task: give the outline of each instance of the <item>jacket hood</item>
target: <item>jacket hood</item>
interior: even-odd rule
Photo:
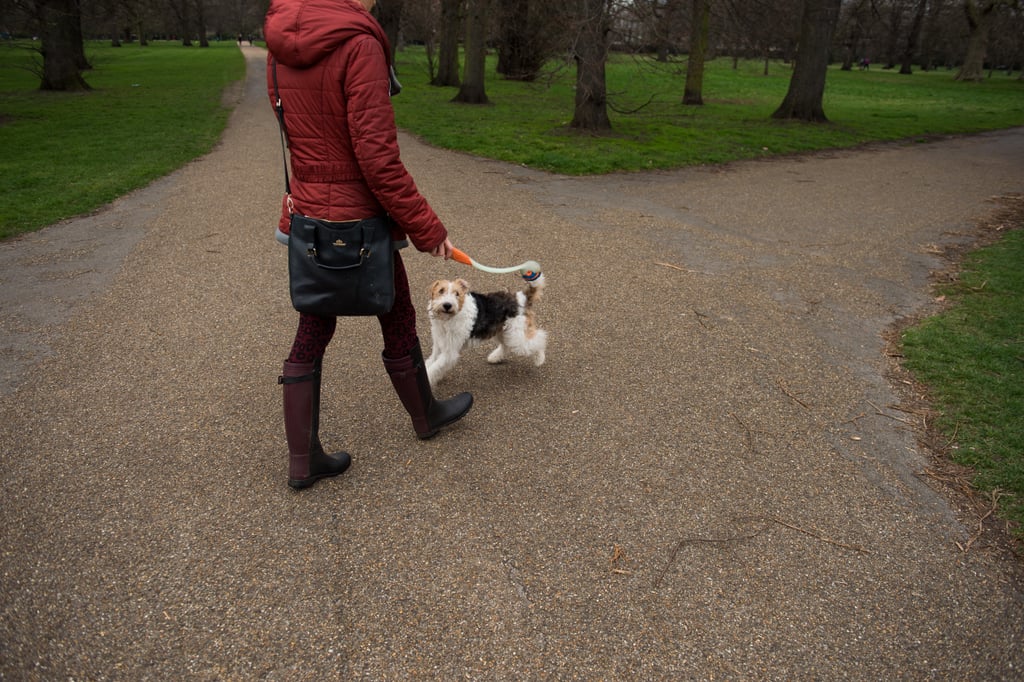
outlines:
[[[342,43],[359,34],[369,34],[375,36],[383,45],[386,57],[390,66],[391,52],[389,43],[378,21],[355,0],[273,0],[265,18],[264,33],[269,52],[281,63],[292,68],[307,68],[319,62],[335,51]]]

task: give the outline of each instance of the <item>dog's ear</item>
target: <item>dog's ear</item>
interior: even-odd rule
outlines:
[[[428,291],[430,298],[435,298],[439,292],[439,290],[445,282],[442,280],[434,280],[429,287]]]
[[[468,293],[470,289],[470,285],[469,285],[468,281],[462,278],[458,278],[455,282],[455,285],[461,289],[463,293]]]

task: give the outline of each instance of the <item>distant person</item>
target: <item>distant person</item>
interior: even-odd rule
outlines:
[[[376,0],[272,0],[266,17],[264,33],[268,48],[267,82],[271,101],[275,102],[274,87],[275,70],[289,138],[292,173],[290,201],[296,212],[339,223],[388,214],[395,222],[391,239],[403,246],[407,237],[418,251],[448,259],[454,249],[444,225],[421,194],[400,158],[391,96],[401,90],[391,68],[391,48],[382,28],[370,12]],[[289,448],[289,485],[296,489],[308,487],[321,478],[342,473],[351,464],[348,453],[325,454],[318,436],[322,358],[335,332],[336,318],[300,313],[296,335],[282,373],[285,430]],[[444,401],[434,400],[416,330],[416,317],[403,260],[395,250],[395,301],[391,311],[378,317],[383,339],[383,364],[419,438],[428,438],[465,416],[474,398],[466,392]],[[278,224],[278,238],[285,242],[291,228],[287,197]],[[369,409],[360,395],[350,395],[347,402],[354,409]],[[346,416],[351,429],[362,428],[366,422],[357,415]],[[343,339],[339,353],[351,353]]]

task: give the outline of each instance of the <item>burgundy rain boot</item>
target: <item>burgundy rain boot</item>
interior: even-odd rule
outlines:
[[[338,475],[345,471],[351,464],[350,454],[343,452],[329,455],[324,452],[318,436],[320,399],[321,359],[311,363],[284,363],[282,376],[278,377],[278,383],[283,385],[284,420],[289,452],[289,476],[288,485],[296,490],[311,486],[319,479]]]
[[[426,439],[435,435],[440,429],[461,419],[469,410],[474,402],[471,393],[461,393],[448,400],[439,401],[435,399],[432,393],[420,346],[418,340],[409,355],[395,359],[383,358],[384,364],[396,392],[411,418],[415,430],[419,439]]]

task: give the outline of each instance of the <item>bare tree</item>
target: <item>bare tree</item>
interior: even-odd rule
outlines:
[[[196,18],[196,27],[200,43],[200,47],[209,47],[207,32],[206,15],[206,9],[204,0],[194,0],[195,4]]]
[[[188,47],[192,45],[191,37],[192,33],[192,28],[191,9],[189,0],[169,0],[168,6],[173,14],[177,24],[178,29],[181,35],[182,45]]]
[[[894,68],[900,51],[899,46],[903,33],[903,24],[907,6],[907,0],[890,0],[890,4],[888,18],[888,38],[885,53],[885,63],[884,68],[889,69]]]
[[[657,42],[657,58],[659,62],[667,62],[671,53],[678,50],[681,36],[685,27],[685,14],[684,0],[654,0],[652,12],[657,18],[655,38]]]
[[[908,75],[912,73],[912,63],[916,53],[919,42],[928,4],[928,0],[917,0],[910,27],[901,59],[900,74]]]
[[[466,22],[465,57],[464,77],[458,93],[451,101],[472,104],[489,104],[485,89],[486,36],[488,0],[468,0]]]
[[[968,44],[962,67],[955,77],[956,80],[967,81],[980,81],[984,79],[984,62],[988,45],[989,33],[1000,9],[1004,7],[1018,8],[1019,4],[1017,0],[964,0],[963,8],[969,28]]]
[[[558,22],[554,21],[551,3],[546,0],[504,0],[498,4],[498,56],[497,71],[510,80],[532,81],[536,79],[544,63],[553,52],[553,31]]]
[[[683,105],[703,105],[702,93],[705,58],[707,51],[711,9],[711,0],[692,0],[692,7],[690,45],[683,100]]]
[[[606,63],[608,51],[608,38],[611,28],[607,0],[581,0],[578,4],[577,29],[572,50],[573,57],[577,67],[574,112],[570,127],[591,131],[604,131],[612,128],[607,109]]]
[[[960,4],[961,0],[930,0],[922,31],[919,63],[922,70],[931,70],[943,64],[950,65],[954,56],[959,59],[964,51],[960,48],[963,14]]]
[[[771,116],[777,119],[795,119],[812,122],[827,122],[822,103],[825,86],[831,43],[839,13],[841,0],[805,0],[795,67],[789,85],[788,91],[781,105]]]
[[[990,40],[987,59],[989,66],[989,78],[998,69],[1005,70],[1007,76],[1011,75],[1014,69],[1020,70],[1019,80],[1024,80],[1024,71],[1021,67],[1024,60],[1024,4],[1017,7],[1009,8],[1003,11],[999,21],[995,26]]]
[[[862,43],[870,34],[870,27],[874,13],[874,0],[857,0],[846,5],[841,14],[839,26],[837,29],[843,49],[842,54],[842,70],[851,71],[855,57],[863,59],[868,55],[863,54],[864,47]]]
[[[85,58],[81,22],[81,10],[78,0],[39,0],[34,7],[38,21],[43,61],[40,89],[62,91],[87,90],[91,89],[82,76],[82,71],[89,67]]]
[[[616,6],[614,31],[616,43],[616,49],[623,48],[638,52],[654,52],[658,62],[667,63],[672,55],[680,53],[685,40],[688,10],[691,0],[632,0]]]
[[[734,58],[741,54],[750,57],[761,57],[764,65],[763,73],[768,76],[771,58],[791,59],[797,45],[799,34],[799,22],[802,0],[716,0],[715,8],[722,7],[720,24],[728,33],[722,39],[733,48]]]
[[[433,78],[430,84],[438,86],[460,86],[458,52],[459,38],[461,25],[463,0],[441,0],[441,20],[437,74]]]
[[[395,52],[399,46],[401,22],[403,10],[404,0],[387,0],[386,2],[375,4],[375,10],[378,19],[390,43],[393,57]]]
[[[437,44],[438,30],[440,26],[440,2],[414,2],[412,3],[403,3],[403,13],[401,19],[401,23],[403,39],[414,42],[420,42],[424,45],[427,62],[427,71],[430,80],[433,80],[437,67]]]

